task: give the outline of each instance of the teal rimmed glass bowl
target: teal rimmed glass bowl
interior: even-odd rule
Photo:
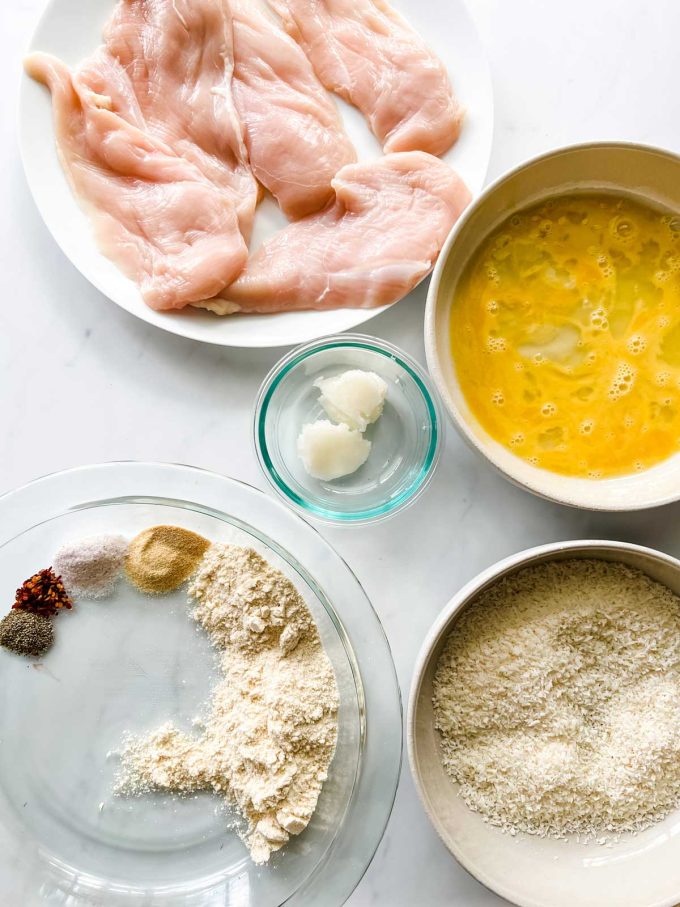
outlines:
[[[443,438],[443,422],[439,401],[425,372],[410,356],[388,342],[360,334],[341,334],[300,346],[281,359],[266,377],[259,392],[254,414],[254,441],[260,465],[275,491],[294,507],[319,519],[344,523],[356,523],[386,518],[414,501],[429,483],[438,462]],[[319,391],[313,384],[318,378],[335,376],[349,369],[360,369],[377,373],[387,382],[388,388],[383,414],[364,434],[373,445],[367,462],[351,475],[331,481],[318,480],[307,474],[297,452],[297,438],[304,424],[328,418],[319,402]]]

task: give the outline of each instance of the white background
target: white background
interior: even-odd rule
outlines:
[[[0,493],[44,473],[87,462],[129,458],[184,462],[220,471],[264,488],[251,447],[251,411],[257,387],[281,351],[230,351],[180,339],[146,325],[106,301],[64,259],[38,217],[24,181],[16,145],[15,104],[21,57],[41,8],[43,0],[3,0],[0,12],[1,155],[0,252]],[[532,155],[562,144],[591,139],[632,139],[680,150],[680,92],[678,88],[679,2],[672,0],[468,0],[491,61],[496,107],[496,129],[489,178]],[[450,429],[446,450],[431,489],[411,510],[387,523],[358,531],[333,529],[325,534],[356,571],[387,629],[405,696],[419,645],[438,611],[463,582],[499,558],[533,544],[576,537],[624,538],[680,554],[680,506],[630,515],[605,516],[572,511],[540,501],[510,486],[470,453]],[[495,906],[504,903],[469,877],[449,855],[427,823],[405,768],[390,825],[372,866],[349,902],[352,907],[440,907],[451,904]],[[366,327],[423,360],[422,331],[424,293],[378,317]]]

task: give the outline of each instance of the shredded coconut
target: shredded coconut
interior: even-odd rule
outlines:
[[[117,791],[132,794],[154,789],[186,793],[209,788],[224,796],[246,820],[243,837],[256,864],[264,862],[292,836],[304,830],[312,816],[335,749],[337,734],[338,693],[334,673],[308,608],[292,582],[251,549],[213,543],[203,559],[188,591],[195,605],[193,616],[205,629],[220,652],[222,679],[213,691],[206,715],[201,718],[202,734],[192,737],[168,722],[144,738],[127,737]]]
[[[605,843],[622,833],[640,831],[680,807],[680,598],[636,569],[603,561],[569,560],[524,569],[498,582],[462,613],[446,643],[434,679],[435,724],[440,733],[442,762],[468,806],[507,832],[562,837],[571,834]]]

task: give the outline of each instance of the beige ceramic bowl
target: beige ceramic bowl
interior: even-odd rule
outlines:
[[[545,839],[524,835],[513,837],[486,823],[457,796],[457,788],[441,766],[438,735],[433,724],[432,685],[436,666],[445,642],[461,611],[478,595],[502,577],[528,565],[558,559],[592,557],[619,562],[639,568],[680,595],[680,561],[659,552],[639,546],[609,541],[576,541],[542,546],[518,553],[487,569],[464,587],[443,610],[422,647],[414,673],[407,722],[407,740],[411,770],[425,810],[443,842],[460,863],[483,884],[520,907],[672,907],[680,902],[680,810],[640,834],[624,836],[612,846]]]
[[[564,504],[598,510],[632,510],[660,505],[680,499],[680,454],[642,473],[605,480],[593,480],[564,476],[530,465],[490,437],[471,413],[460,389],[450,348],[449,331],[451,305],[457,282],[469,258],[486,236],[501,222],[515,211],[549,196],[584,190],[613,191],[647,200],[674,211],[680,211],[680,157],[668,151],[640,145],[617,143],[594,143],[563,148],[531,160],[492,183],[464,213],[447,239],[434,271],[428,294],[425,327],[425,342],[429,369],[452,420],[466,441],[513,482],[538,495]]]

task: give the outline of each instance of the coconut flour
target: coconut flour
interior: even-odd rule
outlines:
[[[216,685],[196,735],[188,734],[168,723],[147,736],[126,739],[118,788],[120,793],[137,793],[153,789],[186,793],[209,788],[225,797],[245,819],[243,837],[255,862],[263,863],[293,835],[300,833],[311,819],[334,752],[337,735],[338,692],[334,673],[308,608],[293,583],[250,548],[213,544],[207,551],[188,589],[194,617],[208,633],[220,656],[221,681]]]

